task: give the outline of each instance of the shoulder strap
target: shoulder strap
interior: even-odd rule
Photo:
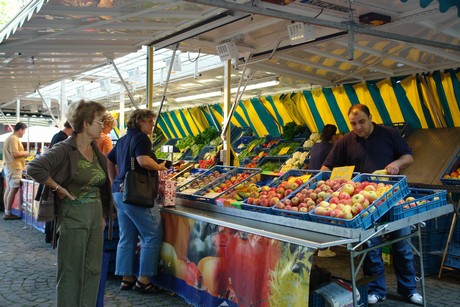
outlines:
[[[134,148],[133,144],[134,140],[134,137],[136,136],[132,136],[130,142],[130,146],[129,144],[128,150],[130,157],[130,169],[134,171],[135,169],[135,165]]]

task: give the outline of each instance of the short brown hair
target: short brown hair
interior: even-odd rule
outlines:
[[[89,101],[81,100],[78,102],[72,103],[69,107],[67,114],[67,118],[75,134],[82,133],[84,121],[91,124],[96,116],[99,114],[103,113],[107,110],[103,105],[99,103],[94,101]]]
[[[27,125],[26,124],[22,122],[17,122],[19,123],[16,123],[14,127],[14,131],[17,131],[22,129],[26,129],[27,127]]]
[[[370,116],[370,111],[368,107],[366,105],[362,104],[354,104],[356,105],[352,105],[349,109],[347,115],[350,115],[352,112],[357,111],[361,111],[367,115],[368,116]]]
[[[139,109],[134,111],[133,111],[130,116],[127,123],[127,128],[140,128],[139,124],[141,120],[145,120],[151,118],[155,118],[157,114],[150,110],[144,109]]]

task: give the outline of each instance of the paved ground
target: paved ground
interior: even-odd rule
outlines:
[[[21,221],[0,221],[0,306],[14,307],[19,306],[53,306],[55,293],[55,251],[51,249],[49,244],[45,244],[44,235]],[[119,277],[109,276],[106,287],[104,304],[110,306],[188,306],[182,298],[172,297],[167,294],[149,295],[143,295],[131,291],[127,292],[118,291],[119,283]],[[460,273],[456,272],[446,272],[440,280],[434,277],[426,278],[428,306],[460,306]],[[321,259],[316,259],[316,263],[321,266],[327,268],[341,276],[348,276],[348,255],[344,249],[334,248],[338,253],[337,258]],[[414,306],[405,302],[396,295],[394,276],[389,266],[387,277],[389,293],[388,299],[375,306]]]

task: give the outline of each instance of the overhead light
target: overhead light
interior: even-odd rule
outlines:
[[[172,72],[181,72],[182,70],[181,61],[179,55],[180,54],[177,54],[174,59],[173,67],[172,68]],[[165,60],[166,67],[169,67],[171,60],[171,58],[169,58]]]
[[[237,46],[232,42],[228,42],[223,44],[216,46],[217,52],[219,56],[221,61],[225,61],[233,59],[237,59],[239,54]]]
[[[296,22],[289,25],[288,26],[288,31],[289,37],[291,41],[291,44],[297,44],[304,43],[306,42],[315,40],[315,37],[312,26],[307,24],[307,25],[301,22]]]
[[[210,92],[193,95],[183,97],[179,97],[174,100],[177,102],[183,102],[190,101],[207,98],[222,96],[223,93],[220,91],[212,91],[214,92]],[[254,84],[248,85],[245,90],[252,90],[269,87],[274,86],[279,84],[279,80],[278,79]],[[231,93],[236,93],[238,89],[236,88],[231,88]]]
[[[179,97],[174,100],[177,102],[183,102],[187,101],[200,99],[214,97],[221,96],[223,92],[219,91],[213,91],[215,92],[210,92],[199,94],[188,96],[183,97]]]

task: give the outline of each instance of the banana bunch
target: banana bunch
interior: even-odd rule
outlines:
[[[393,187],[390,186],[387,186],[379,188],[376,190],[376,192],[379,198],[389,190]]]

